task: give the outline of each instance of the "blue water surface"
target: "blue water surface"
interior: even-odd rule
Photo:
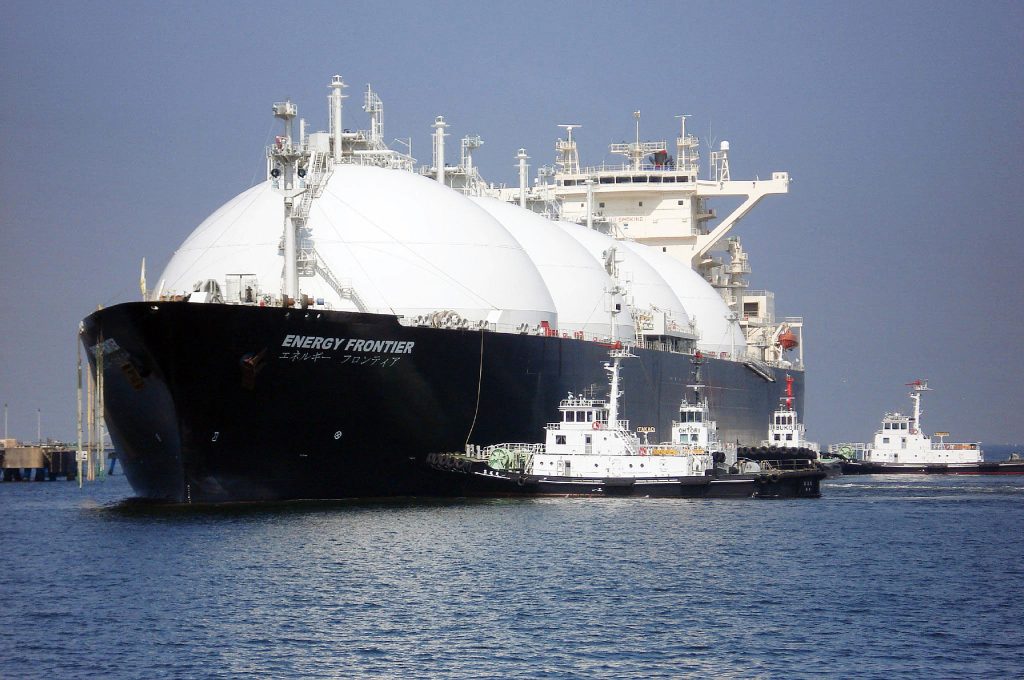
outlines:
[[[1024,660],[1024,477],[873,476],[829,480],[819,500],[530,499],[304,503],[197,508],[139,507],[122,475],[78,487],[76,482],[0,483],[0,678],[303,678],[307,677],[538,678],[813,678],[1021,677]]]

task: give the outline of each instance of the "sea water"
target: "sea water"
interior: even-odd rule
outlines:
[[[142,506],[125,502],[133,493],[122,475],[79,486],[75,482],[0,483],[0,678],[303,678],[307,677],[490,678],[606,678],[1021,677],[1024,661],[1024,477],[868,476],[828,480],[819,500],[697,500],[572,498],[303,503],[195,508]]]

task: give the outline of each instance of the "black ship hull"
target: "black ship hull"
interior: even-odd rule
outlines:
[[[560,337],[404,326],[388,315],[180,302],[125,303],[96,312],[85,319],[82,339],[94,372],[102,360],[106,423],[126,475],[138,496],[177,502],[463,494],[462,483],[424,464],[429,453],[460,452],[469,444],[536,440],[566,394],[593,387],[600,396],[608,392],[604,365],[609,347],[599,343]],[[729,360],[709,359],[702,372],[723,441],[750,444],[765,439],[768,420],[782,393],[781,380],[769,380],[758,370]],[[640,349],[621,369],[624,391],[622,414],[634,426],[656,427],[652,440],[667,436],[692,369],[688,355]],[[803,374],[792,370],[797,408],[802,408]]]
[[[847,475],[880,474],[933,474],[956,475],[1024,475],[1024,461],[1010,461],[946,464],[904,464],[851,461],[841,463],[842,474]]]
[[[694,476],[644,477],[619,478],[613,477],[577,477],[525,474],[517,471],[495,470],[482,461],[461,461],[456,457],[440,456],[429,460],[430,465],[440,471],[446,472],[461,483],[464,495],[553,496],[623,496],[669,498],[820,498],[820,481],[826,477],[826,472],[816,467],[802,466],[798,469],[774,470],[756,473],[731,473],[718,469],[715,474]]]

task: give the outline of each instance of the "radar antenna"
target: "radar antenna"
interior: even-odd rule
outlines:
[[[639,129],[640,121],[640,111],[636,109],[633,113],[635,120],[635,141],[630,143],[610,144],[609,152],[623,155],[628,158],[630,167],[635,170],[641,170],[645,156],[660,152],[665,153],[667,145],[664,141],[660,142],[641,142]]]

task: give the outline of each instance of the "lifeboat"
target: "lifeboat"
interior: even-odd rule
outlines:
[[[788,329],[778,336],[778,344],[785,350],[789,350],[795,348],[799,343],[795,334],[790,330]]]

